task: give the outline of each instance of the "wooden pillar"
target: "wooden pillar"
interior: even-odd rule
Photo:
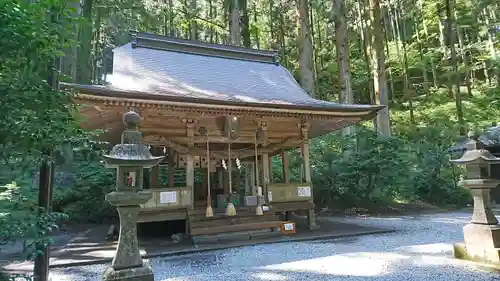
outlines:
[[[270,171],[269,166],[269,158],[267,153],[263,153],[262,155],[261,153],[262,162],[261,160],[262,165],[263,177],[263,187],[264,197],[266,198],[266,202],[268,202],[269,204],[268,191],[268,184],[270,183],[270,179],[269,172]]]
[[[168,165],[169,181],[168,186],[169,188],[173,188],[175,184],[175,178],[174,178],[176,166],[175,165],[175,160],[176,154],[173,148],[168,148]]]
[[[309,145],[309,141],[308,134],[309,124],[303,121],[299,126],[301,133],[302,141],[301,150],[303,158],[304,176],[305,180],[309,185],[311,194],[311,198],[309,202],[313,203],[313,188],[311,185],[311,172],[310,168]],[[317,229],[318,225],[316,224],[315,213],[315,209],[309,209],[308,214],[309,230]]]
[[[269,175],[270,170],[270,166],[269,157],[267,153],[263,153],[260,158],[261,160],[261,166],[259,165],[261,167],[262,171],[261,176],[262,174],[262,181],[261,183],[263,191],[263,194],[266,202],[269,203],[268,192],[268,185],[270,182],[270,173]],[[268,143],[268,133],[267,135],[268,127],[268,122],[265,120],[259,120],[257,121],[258,125],[258,128],[264,132],[263,137],[264,138],[260,140],[263,148],[267,147]]]
[[[149,176],[149,181],[150,185],[149,188],[152,189],[157,188],[158,186],[159,169],[159,165],[155,165],[157,166],[152,167]],[[159,155],[158,150],[160,150],[156,147],[152,147],[154,157],[155,156]]]
[[[189,150],[186,156],[186,185],[191,191],[191,209],[194,205],[194,176],[195,171],[194,166],[194,157]],[[188,140],[188,150],[195,148],[194,147],[194,133],[195,125],[197,124],[197,120],[187,118],[182,120],[186,127],[186,136]]]
[[[256,171],[255,167],[256,163],[253,161],[250,166],[250,175],[251,191],[251,195],[253,196],[257,195],[257,188],[256,175]]]
[[[191,206],[192,208],[194,204],[193,200],[194,196],[194,158],[192,154],[187,154],[186,157],[186,185],[191,191]]]
[[[251,183],[250,166],[248,163],[245,163],[244,166],[244,170],[245,192],[245,196],[251,195],[252,186]]]
[[[208,194],[208,187],[209,189],[208,183],[208,179],[210,176],[210,174],[207,169],[205,169],[203,170],[203,174],[202,191],[200,193],[200,197],[207,198]]]
[[[158,181],[159,169],[159,165],[157,165],[151,168],[150,177],[150,189],[153,189],[158,188]]]
[[[308,141],[304,141],[306,142],[302,143],[301,148],[303,160],[304,173],[304,177],[305,183],[311,183],[311,175],[310,164],[309,149],[309,145]]]
[[[269,163],[268,162],[269,176],[269,182],[272,183],[273,181],[273,176],[272,163],[272,159],[273,161],[272,157],[269,157],[268,161]]]
[[[286,183],[290,183],[290,179],[289,164],[289,155],[287,151],[283,150],[282,149],[281,155],[283,171],[283,176],[285,184]]]

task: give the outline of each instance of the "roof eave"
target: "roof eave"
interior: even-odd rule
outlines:
[[[129,91],[113,89],[108,89],[103,86],[89,85],[82,85],[70,83],[61,83],[62,89],[72,89],[79,92],[78,99],[86,99],[86,95],[92,96],[103,99],[143,100],[154,102],[160,102],[183,103],[190,104],[196,107],[218,106],[241,107],[247,107],[254,108],[260,111],[273,110],[286,110],[311,114],[332,115],[332,117],[341,112],[348,113],[353,117],[358,117],[365,120],[375,116],[377,112],[386,107],[381,105],[368,105],[361,107],[357,106],[341,105],[337,108],[333,107],[326,107],[285,104],[279,104],[252,102],[222,101],[220,100],[206,99],[201,104],[199,98],[173,96],[157,95],[143,92]]]

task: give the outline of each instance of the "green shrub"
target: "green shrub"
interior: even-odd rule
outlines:
[[[75,163],[75,183],[73,187],[55,190],[53,200],[54,209],[62,211],[69,216],[72,221],[81,222],[101,223],[107,221],[116,219],[116,209],[109,204],[105,199],[106,194],[114,190],[116,178],[114,169],[105,168],[103,163],[96,161],[84,161]]]

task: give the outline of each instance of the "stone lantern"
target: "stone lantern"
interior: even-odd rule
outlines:
[[[115,256],[110,267],[106,269],[103,275],[103,280],[136,281],[154,281],[154,275],[151,267],[143,262],[140,255],[137,233],[137,222],[140,206],[152,198],[152,193],[143,189],[143,169],[152,167],[158,164],[164,157],[153,157],[148,148],[142,142],[141,132],[136,129],[140,121],[140,117],[136,112],[130,111],[124,115],[124,122],[127,128],[122,134],[121,143],[114,146],[110,154],[104,156],[107,168],[116,168],[116,191],[106,194],[106,199],[111,205],[116,206],[119,215],[120,225],[119,240]]]
[[[500,227],[496,218],[489,206],[490,190],[496,187],[500,181],[492,178],[491,171],[491,165],[500,163],[500,158],[495,157],[487,150],[482,148],[476,140],[470,140],[466,145],[466,150],[462,157],[451,161],[457,164],[465,165],[466,169],[466,179],[463,181],[464,187],[470,189],[474,200],[474,208],[471,222],[463,228],[464,236],[464,243],[454,244],[454,256],[457,258],[471,260],[486,263],[494,263],[500,265]]]

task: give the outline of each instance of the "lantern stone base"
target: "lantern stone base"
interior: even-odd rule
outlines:
[[[464,237],[465,243],[458,243],[454,245],[454,256],[455,258],[493,265],[498,268],[500,268],[500,225],[491,225],[469,224],[463,228],[464,232]]]
[[[131,268],[123,269],[114,269],[113,267],[109,267],[104,271],[102,279],[104,281],[154,281],[154,275],[151,266],[144,264],[140,267]]]

